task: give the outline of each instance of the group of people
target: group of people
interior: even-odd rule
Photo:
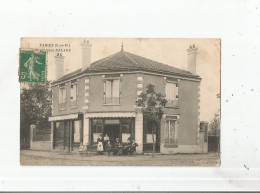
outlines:
[[[131,155],[136,151],[136,147],[138,146],[132,138],[131,140],[131,137],[128,138],[127,143],[124,147],[118,138],[117,137],[112,145],[108,135],[106,134],[103,138],[102,134],[100,134],[97,140],[97,152],[99,153],[105,151],[109,152],[108,153],[109,156],[110,154],[110,152],[113,151],[113,155],[117,155],[121,153],[124,155],[130,154]]]
[[[97,151],[100,152],[106,151],[110,152],[111,148],[112,148],[110,140],[107,134],[103,137],[101,133],[97,139]]]
[[[130,137],[128,138],[127,143],[127,144],[123,146],[118,137],[117,139],[116,137],[115,141],[111,142],[108,135],[106,134],[103,138],[103,136],[101,133],[97,139],[97,153],[100,154],[105,151],[108,152],[108,156],[110,156],[110,152],[113,152],[113,155],[120,155],[118,154],[127,155],[132,155],[135,151],[136,153],[136,147],[139,145]],[[83,154],[87,152],[87,146],[82,144],[79,147],[79,151],[80,155],[85,155]]]

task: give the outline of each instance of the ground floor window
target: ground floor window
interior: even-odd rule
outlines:
[[[118,118],[120,119],[106,118],[103,119],[101,118],[97,119],[92,119],[91,122],[91,142],[95,144],[97,140],[101,133],[102,135],[102,136],[107,138],[108,137],[111,143],[115,142],[116,138],[119,138],[120,142],[125,143],[126,143],[129,138],[135,139],[134,138],[134,119],[132,118]]]
[[[65,150],[72,151],[78,148],[81,141],[82,143],[83,139],[82,132],[83,134],[82,124],[82,120],[63,120],[65,121],[60,121],[54,122],[54,134],[53,132],[54,138],[54,149],[59,150]]]
[[[123,119],[121,120],[122,134],[122,142],[125,143],[126,143],[129,138],[134,138],[134,129],[133,120],[131,119]]]
[[[165,145],[179,146],[178,145],[178,131],[177,120],[166,120],[166,124],[165,137]]]
[[[91,127],[92,133],[91,131],[92,135],[92,142],[97,142],[97,140],[99,136],[99,135],[103,133],[103,120],[101,119],[94,119],[93,118]]]
[[[56,127],[54,131],[54,140],[58,142],[59,141],[63,141],[64,137],[64,122],[56,122]]]

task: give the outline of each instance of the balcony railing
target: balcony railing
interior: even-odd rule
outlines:
[[[178,107],[179,105],[179,104],[178,100],[167,99],[166,107]]]
[[[166,148],[167,146],[170,147],[178,147],[178,145],[179,139],[164,139],[165,145]]]
[[[120,97],[105,97],[105,104],[120,104]]]
[[[70,106],[71,108],[79,106],[78,105],[78,100],[71,100],[70,102]]]
[[[65,110],[66,102],[62,102],[64,103],[59,103],[59,109],[61,110]]]

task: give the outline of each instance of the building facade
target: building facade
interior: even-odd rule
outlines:
[[[84,41],[81,45],[82,51],[82,68],[76,71],[66,75],[63,74],[64,57],[60,53],[55,57],[56,73],[56,80],[52,82],[51,86],[53,95],[52,102],[52,116],[48,118],[52,125],[52,149],[62,151],[77,151],[81,142],[89,148],[95,148],[99,134],[108,135],[112,143],[118,137],[122,143],[126,143],[129,137],[133,138],[138,144],[137,153],[152,152],[152,139],[151,124],[143,115],[141,109],[136,106],[136,101],[141,93],[145,91],[147,84],[154,84],[156,92],[160,92],[166,96],[167,102],[161,122],[157,127],[154,136],[156,143],[156,152],[168,154],[181,153],[203,153],[207,152],[207,143],[204,139],[204,132],[199,129],[200,117],[200,85],[201,79],[196,73],[196,54],[197,48],[193,45],[188,50],[188,71],[181,70],[167,65],[144,58],[128,52],[124,51],[123,46],[119,52],[98,61],[91,63],[91,45],[88,41]]]

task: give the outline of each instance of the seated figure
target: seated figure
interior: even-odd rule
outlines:
[[[79,152],[80,156],[84,156],[82,155],[86,154],[87,150],[87,146],[85,144],[84,146],[82,142],[81,141],[79,148]]]
[[[119,140],[119,138],[116,138],[116,140],[114,144],[113,156],[114,155],[115,156],[121,153],[122,153],[122,146]]]
[[[136,147],[139,145],[134,141],[136,140],[132,140],[130,151],[130,155],[133,155],[134,152],[136,152]]]

